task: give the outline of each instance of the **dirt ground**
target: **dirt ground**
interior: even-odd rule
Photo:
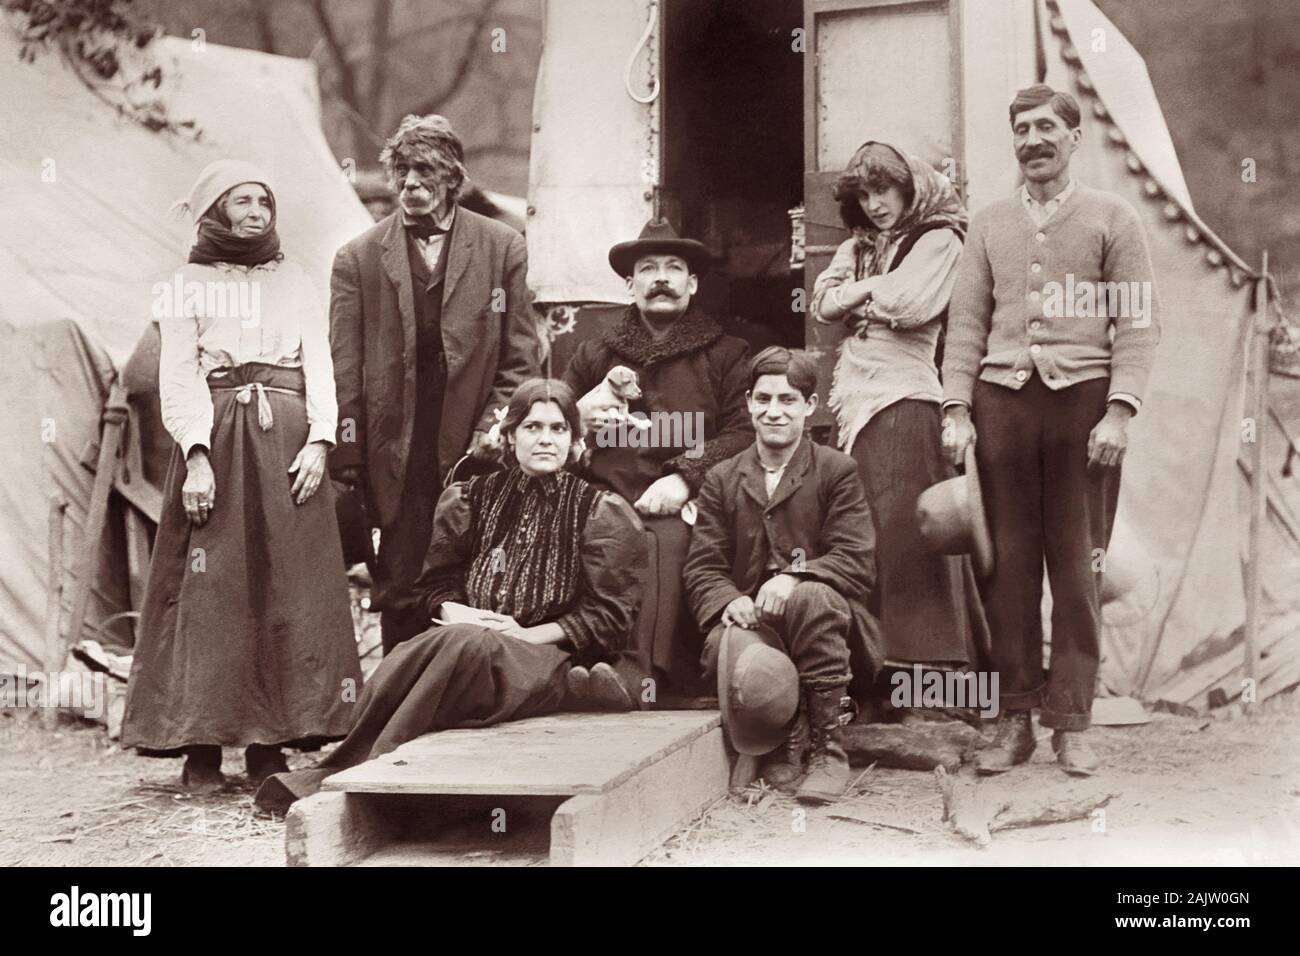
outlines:
[[[1146,726],[1094,729],[1094,745],[1104,762],[1103,774],[1087,783],[1116,793],[1102,814],[1070,822],[993,832],[991,846],[981,850],[954,834],[942,820],[941,796],[932,773],[866,768],[850,796],[833,807],[808,810],[757,785],[716,802],[645,860],[645,865],[884,864],[1272,865],[1300,863],[1300,695],[1292,692],[1243,716],[1228,710],[1213,718],[1154,714]],[[181,761],[144,759],[115,747],[100,726],[65,718],[57,731],[44,730],[35,711],[0,710],[0,865],[136,866],[283,865],[283,820],[257,813],[241,776],[242,754],[227,752],[228,791],[209,797],[191,797],[177,788]],[[1045,732],[1040,730],[1040,745],[1032,763],[995,783],[1006,790],[1027,792],[1065,785],[1068,780],[1053,764]],[[293,755],[291,767],[314,763],[313,755]]]

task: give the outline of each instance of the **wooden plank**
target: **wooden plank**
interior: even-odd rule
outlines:
[[[159,523],[162,507],[162,491],[144,479],[142,474],[133,475],[129,481],[119,474],[114,479],[112,488],[137,510],[155,524]]]
[[[127,508],[125,516],[125,525],[128,581],[130,598],[129,605],[132,610],[139,611],[143,608],[144,598],[151,558],[148,533],[144,518],[134,508]]]
[[[636,863],[700,810],[728,789],[729,765],[722,728],[718,726],[641,770],[604,794],[585,794],[573,797],[558,808],[552,821],[550,859],[552,865],[579,866],[595,865],[622,866]]]
[[[605,792],[664,756],[721,726],[718,713],[710,711],[670,711],[615,714],[566,713],[502,724],[486,728],[448,730],[424,736],[401,746],[391,753],[329,777],[323,782],[323,789],[356,793],[566,795]]]
[[[294,804],[286,816],[285,839],[286,863],[290,866],[339,866],[350,865],[368,857],[391,838],[392,823],[389,815],[377,812],[373,797],[333,792],[319,792]]]

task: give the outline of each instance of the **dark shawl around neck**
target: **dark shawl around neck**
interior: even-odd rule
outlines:
[[[724,330],[710,315],[692,304],[663,338],[654,340],[642,321],[637,306],[633,303],[627,309],[622,319],[604,332],[605,342],[614,352],[636,365],[644,367],[705,349],[724,336]]]
[[[581,538],[599,492],[580,477],[566,471],[544,476],[529,476],[516,467],[471,479],[464,488],[472,516],[475,553],[466,574],[465,590],[470,605],[511,616],[526,626],[556,618],[573,607],[582,589]]]

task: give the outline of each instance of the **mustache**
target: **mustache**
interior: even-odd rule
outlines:
[[[1044,145],[1028,146],[1018,151],[1017,157],[1021,162],[1026,162],[1036,158],[1050,158],[1055,154],[1055,150],[1048,146]]]
[[[666,286],[655,286],[647,295],[647,299],[661,296],[675,299],[679,297],[676,293]]]

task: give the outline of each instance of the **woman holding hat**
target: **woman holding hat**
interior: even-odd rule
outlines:
[[[880,620],[888,664],[976,665],[989,640],[969,559],[934,553],[921,538],[915,511],[919,493],[953,473],[940,444],[940,363],[942,331],[968,218],[952,184],[929,164],[895,147],[870,140],[857,150],[834,188],[843,221],[852,233],[814,284],[813,316],[823,323],[846,322],[851,332],[842,343],[827,404],[837,415],[839,445],[856,459],[872,510],[876,534],[877,584],[871,603]]]
[[[187,756],[181,782],[191,790],[210,791],[223,786],[221,747],[244,747],[247,774],[254,783],[286,768],[283,745],[313,746],[346,733],[360,675],[331,487],[322,479],[338,421],[326,315],[305,272],[280,254],[274,193],[266,175],[250,163],[225,159],[207,166],[180,207],[196,219],[196,236],[185,266],[154,288],[153,314],[160,331],[159,385],[163,422],[174,441],[127,695],[121,743],[153,756]]]

